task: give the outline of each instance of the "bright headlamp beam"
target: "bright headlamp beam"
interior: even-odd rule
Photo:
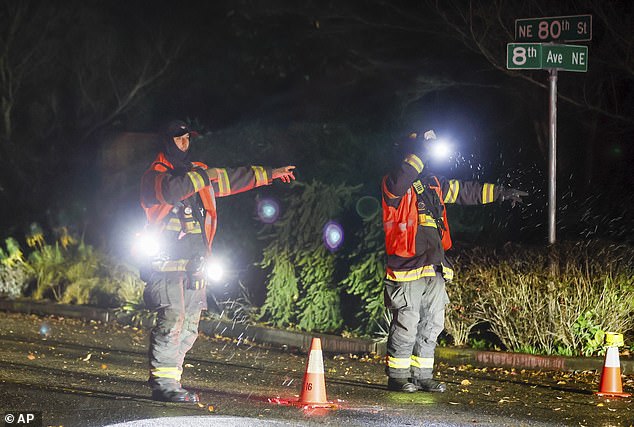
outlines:
[[[448,142],[441,139],[433,141],[430,145],[430,152],[432,156],[437,159],[445,159],[449,157],[451,153],[451,148]]]

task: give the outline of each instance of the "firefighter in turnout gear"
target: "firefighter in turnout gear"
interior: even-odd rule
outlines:
[[[444,283],[453,279],[453,271],[444,253],[452,246],[445,205],[451,203],[478,205],[507,200],[516,203],[529,193],[489,183],[450,180],[427,173],[425,163],[429,156],[430,145],[436,137],[433,131],[426,131],[423,136],[413,133],[404,144],[409,150],[399,167],[383,178],[382,189],[383,220],[387,258],[384,298],[386,306],[392,314],[387,345],[386,370],[388,377],[388,389],[405,392],[425,391],[432,392],[444,392],[447,386],[433,379],[434,355],[437,338],[444,328],[445,305],[449,302]]]
[[[290,182],[295,179],[293,172],[294,166],[287,166],[275,169],[258,166],[231,168],[212,168],[189,159],[190,130],[183,121],[172,121],[159,133],[163,148],[141,179],[141,204],[145,211],[147,219],[146,232],[158,234],[160,243],[157,254],[147,261],[142,275],[145,282],[144,299],[147,307],[157,311],[156,324],[150,334],[149,363],[150,370],[149,383],[152,389],[152,399],[173,402],[198,403],[198,395],[181,387],[181,377],[184,359],[196,340],[201,311],[207,308],[207,304],[203,271],[205,260],[209,258],[217,222],[215,198],[236,194],[257,187],[271,184],[274,179]]]

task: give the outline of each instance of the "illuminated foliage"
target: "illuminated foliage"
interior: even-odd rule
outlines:
[[[632,269],[634,254],[629,246],[607,245],[595,242],[591,244],[563,244],[557,248],[558,256],[554,257],[545,248],[507,247],[503,250],[495,251],[479,248],[462,252],[458,263],[455,282],[448,286],[448,293],[452,302],[447,312],[449,334],[464,333],[478,323],[485,323],[509,351],[528,351],[543,354],[557,354],[596,355],[603,347],[603,333],[609,331],[623,333],[628,341],[634,338],[634,273]]]
[[[307,331],[332,332],[341,328],[343,321],[341,311],[340,290],[335,272],[338,259],[337,252],[330,252],[323,246],[322,231],[324,224],[340,215],[352,204],[353,195],[359,188],[341,184],[336,186],[314,181],[308,184],[298,183],[293,186],[294,192],[286,198],[287,205],[281,219],[274,224],[265,226],[263,232],[268,233],[265,238],[270,241],[263,253],[263,259],[260,264],[262,268],[273,267],[268,276],[267,296],[261,312],[262,318],[279,327],[294,326]]]
[[[361,321],[360,333],[370,334],[375,332],[381,328],[385,310],[383,300],[383,282],[385,275],[385,260],[384,239],[381,212],[377,211],[376,213],[363,221],[363,227],[357,232],[360,242],[350,256],[351,265],[349,274],[342,282],[342,286],[347,292],[360,298],[363,304],[362,310],[358,310],[356,315]]]
[[[31,268],[24,260],[23,254],[17,241],[11,237],[5,240],[6,252],[0,246],[0,296],[5,295],[11,298],[21,297],[27,286],[32,274]]]

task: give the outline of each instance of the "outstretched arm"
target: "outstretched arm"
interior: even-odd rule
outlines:
[[[294,166],[290,165],[274,169],[260,166],[255,166],[231,168],[209,168],[204,171],[209,179],[216,195],[220,197],[236,194],[258,187],[271,184],[274,179],[278,178],[285,182],[289,182],[295,179],[293,172]]]

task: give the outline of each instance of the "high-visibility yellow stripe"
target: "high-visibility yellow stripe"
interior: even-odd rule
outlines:
[[[268,183],[268,179],[266,170],[263,167],[259,166],[252,166],[255,176],[255,180],[256,186],[267,185]]]
[[[218,195],[221,196],[229,195],[231,192],[230,181],[226,169],[220,168],[217,169],[218,175],[218,184],[219,190]]]
[[[172,231],[180,231],[181,229],[181,224],[179,219],[173,217],[169,219],[168,223],[165,228],[165,230]]]
[[[423,214],[419,214],[418,217],[418,224],[422,226],[437,228],[437,224],[433,217],[429,215]]]
[[[183,231],[181,221],[177,218],[173,217],[169,221],[165,228],[165,230],[169,231],[173,231],[177,232],[182,231],[188,234],[201,234],[202,232],[200,225],[197,221],[187,221],[187,229]]]
[[[490,203],[494,201],[494,184],[489,183],[485,183],[483,186],[482,195],[482,203],[485,204]]]
[[[155,378],[167,378],[174,379],[180,382],[182,372],[179,368],[175,367],[161,367],[155,368],[150,370],[150,375]]]
[[[458,180],[450,180],[449,183],[449,189],[444,199],[444,203],[455,203],[457,199],[460,185]]]
[[[183,271],[187,271],[187,266],[190,260],[171,260],[167,261],[156,261],[152,262],[152,270],[156,271],[167,272]]]
[[[415,155],[413,154],[409,154],[404,160],[404,162],[410,164],[419,174],[423,171],[424,166],[423,162]]]
[[[434,363],[434,358],[424,358],[413,355],[411,357],[411,365],[422,369],[433,369]]]
[[[391,280],[399,282],[402,281],[412,281],[422,277],[433,277],[436,273],[432,264],[427,266],[421,267],[414,270],[404,271],[394,271],[390,269],[387,270],[387,278]]]
[[[444,278],[448,281],[449,281],[453,280],[454,276],[454,270],[444,265],[442,265],[442,273]]]
[[[205,187],[205,181],[202,177],[198,172],[189,172],[188,171],[187,176],[190,180],[191,181],[194,188],[194,191],[197,192],[201,189]]]
[[[411,365],[411,359],[409,358],[396,358],[388,355],[387,357],[386,355],[386,365],[391,368],[400,369],[409,369]]]

